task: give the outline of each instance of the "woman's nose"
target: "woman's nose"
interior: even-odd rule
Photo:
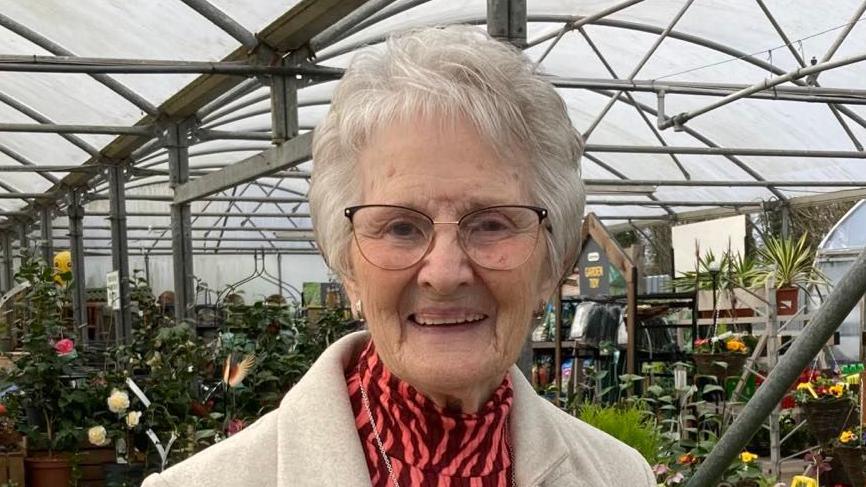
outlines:
[[[421,286],[430,288],[439,294],[444,295],[451,294],[462,286],[472,283],[474,276],[474,271],[469,258],[459,243],[456,225],[442,225],[436,227],[430,250],[422,260],[418,276],[418,281]]]

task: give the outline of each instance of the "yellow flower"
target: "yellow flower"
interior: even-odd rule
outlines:
[[[797,390],[804,390],[808,391],[813,398],[817,399],[818,397],[811,383],[801,383],[797,385]]]
[[[746,352],[747,348],[744,342],[736,339],[733,339],[726,342],[726,350],[733,352]]]
[[[102,426],[93,426],[88,431],[88,439],[90,443],[96,446],[104,446],[108,444],[107,433],[106,429]]]
[[[852,441],[856,439],[856,435],[851,431],[849,430],[845,430],[847,431],[843,431],[839,438],[839,441],[844,444]]]
[[[829,391],[833,396],[837,398],[841,397],[844,393],[844,386],[841,384],[837,384],[830,387],[829,386]]]
[[[107,400],[107,404],[110,411],[119,414],[125,413],[130,404],[128,394],[124,391],[114,389]]]
[[[135,428],[139,423],[142,412],[138,411],[130,411],[127,415],[125,419],[127,427],[131,429]]]
[[[743,451],[739,456],[740,460],[744,463],[750,463],[757,459],[758,455],[751,453],[747,451]]]

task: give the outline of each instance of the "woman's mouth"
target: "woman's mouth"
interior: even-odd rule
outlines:
[[[434,327],[453,327],[477,324],[487,318],[487,315],[479,313],[469,313],[447,316],[437,316],[414,313],[408,316],[410,322],[418,326],[431,328]]]

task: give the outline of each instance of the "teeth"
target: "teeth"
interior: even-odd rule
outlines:
[[[436,325],[455,324],[478,321],[484,319],[486,315],[480,314],[472,314],[461,317],[443,318],[427,318],[416,315],[415,314],[414,319],[418,324],[425,325]]]

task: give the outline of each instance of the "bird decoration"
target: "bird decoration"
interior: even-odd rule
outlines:
[[[231,353],[226,358],[223,370],[223,382],[228,387],[234,388],[240,386],[255,364],[256,357],[252,354],[246,355],[242,360],[238,360],[235,354]]]

